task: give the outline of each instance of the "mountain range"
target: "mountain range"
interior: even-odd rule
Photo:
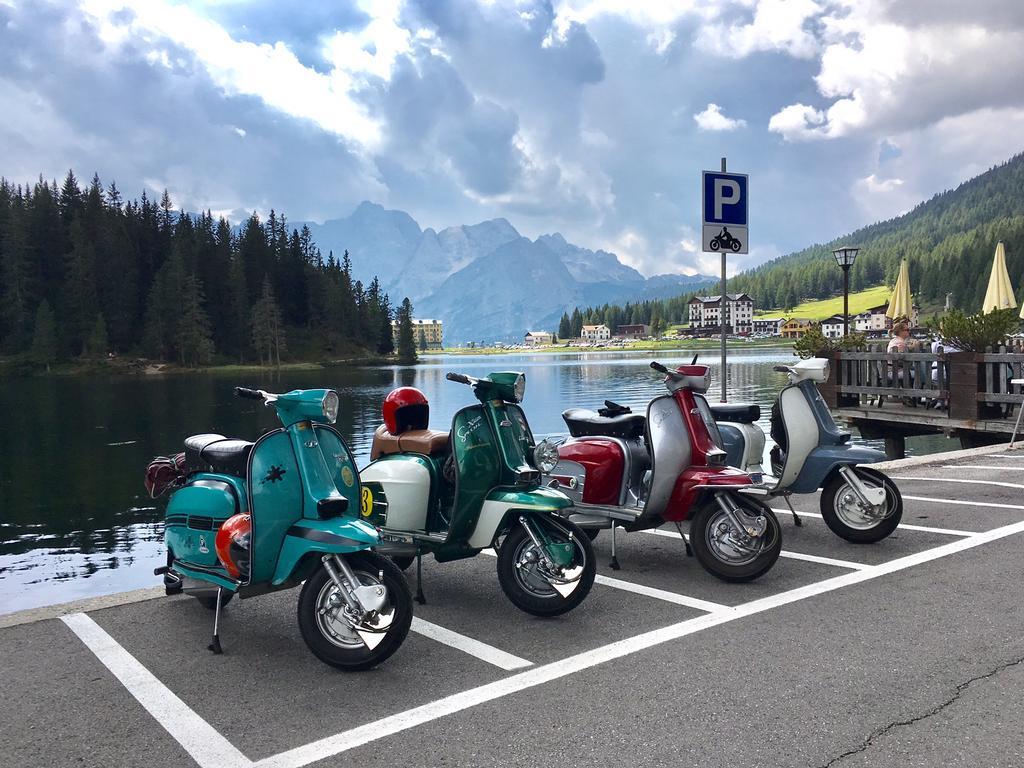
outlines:
[[[445,323],[445,344],[456,344],[474,340],[519,340],[527,330],[556,330],[561,314],[578,306],[619,303],[671,297],[716,280],[712,276],[667,274],[648,278],[621,262],[615,254],[602,250],[593,251],[570,243],[558,232],[531,240],[521,235],[504,217],[469,225],[452,226],[438,231],[423,228],[407,213],[364,201],[347,217],[317,223],[306,222],[323,254],[332,251],[338,258],[347,249],[356,276],[377,275],[395,305],[408,296],[418,318],[437,318]]]

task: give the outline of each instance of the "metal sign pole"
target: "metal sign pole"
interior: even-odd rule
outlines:
[[[726,248],[722,247],[721,252],[720,327],[721,333],[721,356],[720,366],[721,372],[720,376],[721,382],[721,402],[727,402],[727,382],[726,323],[725,325],[727,304],[726,289],[727,276],[726,271]],[[723,174],[727,171],[726,158],[722,156],[720,169]]]

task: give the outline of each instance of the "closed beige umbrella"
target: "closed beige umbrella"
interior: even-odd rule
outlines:
[[[903,259],[886,314],[890,318],[904,317],[909,320],[912,316],[912,299],[910,291],[909,275],[907,261]]]
[[[1000,242],[996,246],[994,260],[986,293],[983,303],[982,311],[986,314],[999,309],[1015,308],[1016,304],[1006,265],[1004,244]]]

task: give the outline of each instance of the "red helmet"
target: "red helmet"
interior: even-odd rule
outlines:
[[[386,429],[393,435],[397,436],[409,430],[421,430],[427,428],[429,420],[429,404],[427,399],[421,391],[413,387],[400,387],[389,393],[384,400],[382,408],[383,418]]]
[[[250,562],[251,518],[249,514],[236,514],[225,521],[217,532],[215,540],[215,549],[219,559],[227,571],[233,578],[248,577]]]

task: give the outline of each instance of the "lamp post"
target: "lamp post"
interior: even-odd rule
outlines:
[[[844,321],[844,337],[848,335],[848,307],[849,285],[849,271],[853,264],[859,251],[859,247],[844,246],[833,250],[833,254],[837,263],[843,272]]]

